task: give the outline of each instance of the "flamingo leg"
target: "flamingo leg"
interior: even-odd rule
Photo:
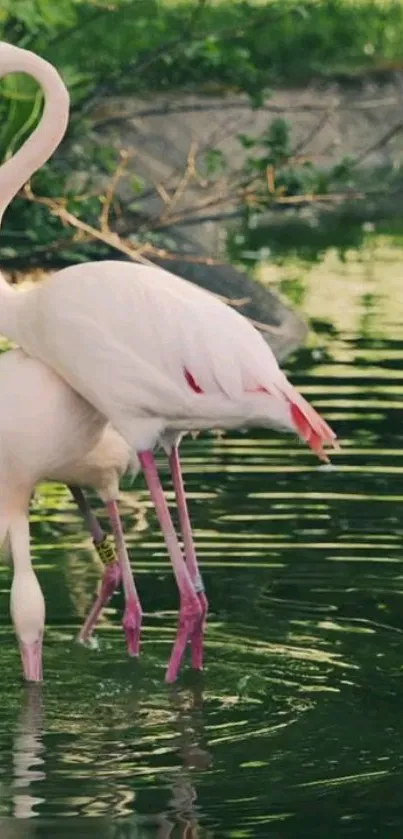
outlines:
[[[156,512],[170,558],[180,595],[180,605],[178,630],[165,677],[166,682],[171,683],[176,680],[186,648],[187,642],[193,637],[196,625],[200,622],[202,610],[189,570],[184,560],[180,545],[178,541],[165,497],[158,474],[153,454],[150,450],[138,453],[139,459]]]
[[[128,651],[130,656],[138,656],[139,652],[142,615],[142,609],[139,597],[136,588],[128,555],[122,526],[117,505],[115,501],[109,501],[106,506],[114,537],[117,551],[118,561],[122,577],[122,582],[125,598],[125,610],[122,623],[125,634]]]
[[[172,446],[169,458],[171,474],[177,503],[180,526],[183,542],[186,563],[201,607],[201,614],[200,619],[196,624],[191,640],[192,667],[198,670],[202,670],[203,664],[203,637],[205,629],[208,603],[201,574],[199,569],[192,532],[179,456],[178,446]]]
[[[94,546],[105,568],[99,593],[96,597],[92,606],[79,633],[78,640],[82,643],[87,642],[91,636],[102,610],[109,601],[120,584],[122,575],[119,563],[116,558],[114,548],[108,536],[103,530],[97,518],[90,507],[81,488],[69,486],[70,491],[84,519],[93,540]]]

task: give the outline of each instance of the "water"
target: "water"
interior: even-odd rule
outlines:
[[[143,485],[124,491],[122,505],[125,528],[145,613],[141,662],[128,661],[119,623],[123,599],[115,597],[98,632],[99,650],[79,648],[73,640],[90,601],[100,569],[64,488],[45,486],[33,505],[33,553],[48,605],[44,687],[27,690],[20,681],[20,666],[8,615],[10,569],[1,566],[0,820],[1,837],[62,837],[155,839],[298,839],[302,837],[395,837],[403,835],[403,736],[402,727],[403,671],[402,469],[403,345],[402,249],[389,240],[372,237],[342,263],[331,250],[313,266],[288,260],[280,269],[265,268],[266,280],[297,288],[302,308],[319,332],[289,365],[290,376],[338,430],[345,450],[334,459],[334,471],[319,470],[311,454],[291,438],[261,432],[187,441],[183,447],[183,463],[197,545],[211,603],[204,676],[198,677],[187,669],[176,689],[163,686],[163,676],[174,632],[177,599],[161,538]]]

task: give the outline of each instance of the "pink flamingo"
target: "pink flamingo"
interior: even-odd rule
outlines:
[[[106,565],[100,590],[79,634],[79,641],[86,642],[92,633],[101,611],[121,582],[122,552],[126,551],[117,505],[119,494],[119,477],[129,469],[133,477],[140,471],[137,458],[130,458],[130,449],[123,439],[90,404],[85,401],[49,368],[18,349],[0,354],[0,392],[8,410],[0,413],[0,545],[8,535],[13,558],[14,571],[11,592],[11,611],[20,647],[24,676],[29,682],[42,680],[42,641],[45,618],[45,602],[30,560],[28,511],[30,498],[36,484],[44,480],[55,480],[68,485],[92,536],[95,548]],[[113,547],[87,502],[80,486],[92,486],[106,505],[117,549],[117,559]],[[129,655],[138,655],[138,635],[129,611],[122,618]]]
[[[0,391],[7,410],[0,412],[0,544],[8,537],[13,560],[13,577],[10,602],[12,617],[19,643],[25,679],[39,682],[42,678],[42,641],[45,618],[45,604],[40,586],[32,566],[30,554],[28,510],[31,496],[36,484],[46,479],[67,483],[85,519],[100,557],[107,562],[100,592],[80,632],[79,640],[87,641],[102,609],[120,583],[121,552],[125,550],[117,508],[120,476],[130,467],[135,474],[139,468],[137,460],[131,462],[129,448],[123,439],[99,414],[52,371],[40,362],[27,356],[19,349],[0,354]],[[107,507],[117,547],[117,560],[113,548],[88,504],[80,486],[93,486]],[[134,631],[129,613],[122,618],[129,653],[135,656],[137,635]]]
[[[180,468],[178,447],[182,434],[194,429],[231,428],[246,425],[280,428],[297,433],[324,460],[324,445],[335,447],[335,433],[286,379],[264,339],[243,316],[205,291],[162,269],[112,261],[73,266],[58,272],[37,287],[18,293],[2,280],[0,287],[0,331],[31,355],[49,366],[108,420],[137,455],[157,513],[180,592],[179,628],[166,675],[167,682],[175,681],[188,640],[194,639],[192,662],[197,669],[202,667],[202,639],[207,607],[194,548]],[[49,158],[62,139],[68,122],[69,99],[67,90],[55,68],[31,52],[0,43],[0,78],[10,72],[25,72],[35,78],[45,93],[45,106],[41,122],[19,151],[0,168],[0,218],[17,191]],[[152,451],[159,440],[168,452],[184,537],[184,562],[159,479]],[[122,560],[122,574],[125,587],[126,607],[139,636],[141,621],[141,608],[126,553]]]

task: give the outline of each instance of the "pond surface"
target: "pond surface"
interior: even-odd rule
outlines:
[[[44,654],[45,684],[29,690],[20,682],[20,663],[8,616],[10,568],[1,565],[0,800],[0,837],[78,837],[102,839],[218,839],[403,836],[403,544],[403,329],[403,248],[375,237],[341,263],[331,250],[313,266],[290,263],[266,269],[265,279],[298,290],[302,310],[316,325],[316,335],[288,366],[290,376],[337,430],[344,446],[332,472],[319,469],[312,455],[291,438],[263,432],[185,441],[183,461],[197,545],[210,601],[205,673],[199,678],[186,669],[176,689],[166,688],[162,679],[175,629],[177,597],[159,531],[143,483],[123,491],[122,510],[130,552],[145,613],[141,661],[128,661],[120,625],[122,598],[115,596],[97,633],[99,650],[82,649],[73,641],[90,601],[100,571],[80,521],[63,487],[43,486],[33,505],[33,553],[48,607]]]

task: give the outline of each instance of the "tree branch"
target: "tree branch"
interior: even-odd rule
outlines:
[[[357,166],[361,164],[365,158],[385,145],[397,134],[403,130],[403,121],[401,121],[387,131],[386,133],[382,135],[380,139],[370,146],[354,159],[353,165]]]
[[[46,206],[52,214],[57,216],[64,222],[93,239],[100,241],[128,257],[131,261],[153,266],[153,262],[144,256],[145,251],[159,258],[186,261],[194,263],[209,265],[219,265],[223,262],[214,260],[208,257],[198,257],[185,254],[172,254],[162,249],[159,249],[147,244],[139,248],[135,248],[117,234],[109,230],[100,230],[83,222],[67,210],[62,201],[45,197],[35,196],[29,183],[24,187],[23,194],[27,200]],[[205,289],[207,293],[233,307],[239,308],[247,303],[248,299],[233,300]],[[250,322],[261,331],[274,334],[281,333],[282,328],[257,321],[249,318]]]

